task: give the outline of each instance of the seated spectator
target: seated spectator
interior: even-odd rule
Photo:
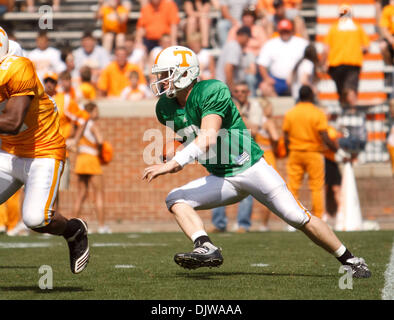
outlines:
[[[304,38],[309,40],[309,36],[306,28],[304,19],[300,16],[301,0],[260,0],[257,7],[260,12],[263,16],[263,25],[264,25],[269,37],[278,35],[277,32],[278,31],[277,27],[279,22],[284,19],[287,19],[293,22],[294,26],[294,31],[296,35]]]
[[[229,30],[233,27],[239,26],[240,28],[241,24],[242,13],[244,9],[254,7],[257,0],[219,0],[221,16],[218,20],[216,25],[217,29],[218,42],[220,47],[224,46],[227,40]]]
[[[250,28],[251,32],[251,36],[245,49],[245,52],[251,53],[257,57],[259,53],[261,48],[265,42],[268,38],[265,29],[261,25],[257,25],[256,22],[257,17],[255,10],[245,9],[242,14],[242,25]],[[237,26],[231,28],[228,35],[228,40],[234,40],[236,36],[236,33],[239,27]]]
[[[66,67],[61,58],[61,54],[59,50],[55,48],[49,46],[49,39],[46,31],[40,30],[36,39],[36,44],[37,48],[28,53],[27,56],[34,64],[37,71],[38,77],[42,80],[43,75],[49,72],[61,73]]]
[[[192,35],[198,31],[201,33],[202,41],[202,47],[207,48],[210,46],[210,28],[211,22],[210,15],[211,5],[210,0],[184,0],[184,9],[186,16],[186,37],[188,38]]]
[[[317,89],[316,85],[317,79],[317,70],[319,66],[319,60],[317,52],[315,47],[313,44],[309,44],[305,49],[303,57],[298,61],[289,77],[287,81],[288,86],[291,87],[291,92],[294,99],[298,100],[299,89],[304,85],[308,86],[313,89],[315,96],[317,93]]]
[[[85,65],[89,66],[92,70],[92,80],[94,84],[96,82],[101,71],[104,68],[109,64],[110,60],[110,56],[106,50],[102,46],[98,45],[96,40],[93,36],[91,32],[88,31],[84,33],[81,42],[81,47],[78,48],[73,52],[75,64],[75,69],[79,72],[80,68]]]
[[[141,83],[140,80],[140,76],[138,72],[136,71],[132,71],[129,78],[130,80],[130,85],[123,90],[121,94],[121,98],[125,100],[136,101],[138,101],[151,97],[151,91],[147,86],[147,85]]]
[[[99,90],[99,95],[103,97],[120,97],[123,90],[125,88],[129,85],[129,75],[131,71],[137,71],[140,76],[140,84],[147,84],[143,73],[139,66],[132,64],[127,61],[127,52],[124,47],[120,47],[115,49],[115,60],[108,65],[105,69],[103,69],[98,80],[97,87]]]
[[[230,89],[230,91],[233,91],[235,82],[247,81],[249,88],[253,93],[256,78],[255,76],[256,72],[254,60],[255,60],[254,56],[245,52],[245,48],[251,36],[250,28],[245,26],[238,29],[236,40],[227,42],[222,49],[217,62],[216,73],[216,78],[226,83]]]
[[[91,81],[92,75],[91,68],[87,66],[83,66],[80,70],[80,76],[81,82],[77,88],[76,89],[76,98],[78,103],[87,100],[91,101],[96,99],[96,89],[94,85],[93,85]]]
[[[291,96],[290,89],[287,84],[286,80],[290,75],[298,61],[303,57],[305,49],[308,43],[305,39],[293,35],[293,24],[288,20],[282,20],[278,25],[279,36],[268,40],[262,48],[257,59],[260,73],[263,79],[260,85],[260,88],[264,96]]]
[[[138,44],[144,44],[148,53],[155,47],[159,45],[159,40],[163,34],[170,34],[171,45],[175,45],[177,42],[178,25],[180,21],[178,10],[177,6],[173,0],[149,0],[149,3],[141,8],[140,17],[137,22],[137,26],[136,39]]]
[[[35,10],[34,4],[34,0],[26,0],[27,7],[27,11],[30,12],[34,12]],[[53,11],[60,11],[60,0],[53,0],[53,2],[52,7]]]
[[[102,42],[103,46],[107,51],[110,55],[112,53],[112,49],[115,41],[115,47],[124,46],[125,42],[125,35],[127,31],[127,26],[129,11],[129,7],[124,6],[121,2],[121,0],[106,0],[100,8],[98,12],[98,19],[102,20]]]
[[[72,82],[72,86],[75,88],[79,86],[80,82],[80,76],[78,70],[76,70],[75,65],[75,61],[71,48],[67,48],[63,50],[62,49],[61,58],[64,63],[65,63],[66,67],[65,71],[69,72],[71,74]]]
[[[384,61],[388,65],[392,65],[394,62],[394,0],[390,0],[389,4],[384,7],[379,21],[379,25],[381,34],[384,39],[380,42],[380,46]]]
[[[135,34],[127,34],[125,40],[125,47],[127,51],[128,57],[128,62],[138,65],[143,71],[145,68],[146,54],[146,50],[144,46],[138,46],[135,40]]]
[[[200,74],[199,78],[202,80],[215,79],[215,69],[216,65],[215,58],[209,49],[202,48],[201,41],[201,36],[198,32],[189,37],[187,42],[187,46],[195,52],[198,58],[199,63],[200,67]]]

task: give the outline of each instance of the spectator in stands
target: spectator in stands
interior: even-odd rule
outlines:
[[[292,97],[296,100],[298,100],[298,96],[299,90],[302,85],[306,85],[312,88],[315,94],[317,94],[317,89],[316,84],[317,80],[317,71],[319,67],[319,60],[317,52],[315,47],[313,44],[309,44],[305,49],[303,58],[298,61],[288,79],[287,78],[287,83],[291,88]]]
[[[151,97],[151,91],[146,84],[141,84],[140,80],[140,76],[138,72],[136,71],[131,71],[129,77],[130,81],[130,85],[125,88],[122,92],[120,97],[124,100],[135,101],[139,101]]]
[[[74,204],[73,210],[75,217],[80,217],[82,204],[87,199],[88,193],[92,188],[94,196],[95,203],[98,221],[98,233],[111,233],[110,229],[105,223],[104,198],[104,187],[103,174],[100,161],[100,154],[103,141],[103,137],[98,125],[99,116],[97,104],[91,102],[85,105],[85,110],[89,113],[90,117],[78,146],[78,151],[75,166],[75,172],[78,178],[77,187],[78,192]]]
[[[241,81],[247,81],[250,90],[253,92],[256,84],[256,78],[255,57],[251,54],[245,53],[245,48],[251,36],[251,32],[249,27],[243,26],[238,29],[235,40],[227,42],[222,49],[217,62],[216,73],[216,78],[226,83],[232,92],[234,89],[234,83]]]
[[[120,47],[115,49],[115,60],[109,64],[106,68],[102,70],[97,85],[98,90],[99,88],[99,95],[103,97],[120,97],[123,90],[125,88],[129,85],[129,75],[131,71],[137,71],[140,76],[140,84],[146,84],[146,80],[143,72],[138,65],[131,64],[127,60],[127,52],[124,47]]]
[[[380,43],[381,52],[382,52],[384,60],[387,65],[394,65],[394,0],[390,0],[389,4],[384,7],[379,21],[379,25],[381,34],[383,39]]]
[[[278,24],[282,19],[287,19],[293,22],[294,26],[294,31],[296,35],[304,38],[309,41],[309,38],[305,24],[304,20],[300,14],[302,0],[259,0],[257,5],[257,9],[259,13],[262,18],[262,23],[266,31],[269,36],[275,36],[278,31]]]
[[[367,35],[361,26],[352,19],[352,8],[348,5],[341,5],[339,9],[339,20],[331,26],[327,35],[324,40],[325,48],[323,55],[323,60],[327,60],[328,69],[328,73],[335,82],[338,95],[341,97],[345,87],[352,88],[357,92],[358,91],[359,77],[363,61],[363,56],[368,50],[370,41]]]
[[[247,83],[243,81],[234,83],[232,94],[234,102],[238,109],[247,128],[251,131],[251,135],[255,138],[260,128],[261,122],[263,119],[263,115],[261,107],[258,101],[254,100],[250,100],[250,91]],[[250,194],[240,202],[238,207],[237,222],[237,233],[243,233],[249,231],[251,224],[251,217],[253,205],[253,198]],[[226,208],[223,206],[212,209],[212,222],[214,226],[213,232],[225,232],[227,227]]]
[[[135,39],[135,35],[134,33],[132,34],[127,34],[125,40],[125,47],[127,51],[128,57],[128,62],[138,65],[143,71],[145,69],[146,55],[146,50],[144,46],[138,46]]]
[[[276,155],[279,138],[279,132],[277,127],[273,118],[273,107],[268,99],[263,99],[262,111],[262,116],[257,118],[256,120],[259,126],[257,132],[255,136],[255,140],[264,152],[264,158],[266,162],[277,170],[276,163]],[[271,212],[267,207],[263,207],[262,217],[262,224],[259,231],[268,231],[269,229],[268,224]]]
[[[211,6],[210,0],[185,0],[183,6],[186,16],[186,39],[187,39],[198,31],[201,33],[202,40],[202,47],[207,49],[210,45],[210,32],[211,20],[210,16]]]
[[[35,10],[34,4],[34,0],[26,0],[27,6],[27,11],[30,12],[34,12]],[[53,0],[52,5],[53,12],[54,11],[60,11],[60,0]]]
[[[86,66],[83,66],[80,70],[80,76],[81,82],[77,88],[76,89],[76,99],[78,103],[79,103],[83,102],[87,100],[90,101],[95,100],[97,95],[95,86],[94,85],[91,80],[92,76],[92,72],[90,67]]]
[[[217,22],[217,31],[218,43],[220,47],[224,46],[227,40],[229,30],[233,27],[239,26],[240,28],[241,24],[242,13],[244,9],[249,8],[251,9],[255,7],[257,0],[219,0],[220,7],[221,17]]]
[[[299,102],[285,114],[283,125],[283,130],[285,137],[285,144],[288,151],[287,172],[289,189],[297,199],[305,172],[308,176],[309,188],[311,192],[312,200],[312,213],[317,217],[322,218],[325,208],[324,201],[324,162],[322,152],[324,151],[325,145],[332,150],[336,152],[338,148],[337,144],[329,139],[327,131],[327,118],[324,112],[313,104],[314,96],[312,89],[308,86],[301,86],[299,94]]]
[[[110,62],[110,57],[108,53],[104,48],[97,44],[97,42],[90,31],[84,32],[81,42],[81,47],[78,48],[73,52],[75,64],[75,68],[78,73],[82,66],[89,66],[92,70],[92,82],[96,83],[99,75],[102,69],[106,67]]]
[[[216,64],[214,56],[210,50],[202,47],[201,42],[201,36],[198,32],[189,37],[187,42],[187,46],[195,52],[198,58],[200,69],[200,79],[202,80],[215,79],[215,70]]]
[[[309,42],[302,38],[293,35],[293,25],[290,20],[284,19],[279,22],[278,26],[279,36],[268,40],[261,49],[257,61],[260,73],[263,79],[260,85],[260,88],[264,96],[287,96],[291,95],[289,86],[286,81],[290,75],[298,61],[303,57],[305,49]]]
[[[127,25],[129,12],[129,8],[121,3],[121,0],[106,0],[99,9],[97,16],[98,19],[102,21],[102,42],[103,46],[110,55],[115,41],[115,47],[121,46],[125,46],[125,37],[127,30]]]
[[[46,31],[40,30],[36,39],[36,44],[37,48],[29,52],[27,56],[34,64],[36,68],[38,76],[41,80],[45,73],[49,72],[53,72],[58,73],[62,72],[66,67],[61,58],[61,52],[57,49],[49,46],[49,39]]]
[[[264,28],[260,24],[256,24],[256,20],[257,18],[255,10],[245,9],[242,14],[242,18],[241,25],[249,27],[251,31],[251,36],[246,47],[245,48],[245,52],[250,53],[257,57],[263,44],[269,39]],[[240,26],[233,26],[228,33],[228,37],[227,41],[235,40],[236,36],[236,33]]]
[[[176,45],[177,41],[178,25],[180,21],[179,14],[177,6],[173,0],[149,0],[149,3],[141,8],[140,17],[137,22],[136,40],[138,44],[145,44],[148,54],[154,47],[159,45],[159,40],[163,34],[170,34],[171,45]]]
[[[80,75],[78,71],[75,67],[75,61],[74,56],[71,49],[69,48],[65,48],[67,49],[62,50],[61,57],[62,61],[65,63],[66,67],[65,71],[69,72],[71,74],[72,82],[72,87],[75,88],[79,86],[80,82]]]

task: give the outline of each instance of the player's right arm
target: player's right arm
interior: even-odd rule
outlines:
[[[21,96],[11,97],[7,102],[4,109],[2,114],[0,114],[0,134],[9,134],[14,135],[18,134],[22,126],[32,100],[34,96],[27,95]]]

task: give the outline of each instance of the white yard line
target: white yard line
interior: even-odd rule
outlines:
[[[382,291],[382,300],[394,300],[394,242],[393,244],[390,259],[388,266],[385,272],[385,283],[384,287]]]

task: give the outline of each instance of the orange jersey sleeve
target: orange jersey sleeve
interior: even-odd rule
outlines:
[[[60,160],[64,160],[65,154],[65,142],[59,131],[59,118],[56,105],[53,99],[49,98],[37,76],[32,62],[28,58],[14,56],[10,56],[0,63],[0,102],[6,103],[13,97],[26,95],[33,96],[22,126],[18,134],[14,135],[0,135],[2,142],[1,148],[5,151],[20,157],[33,158],[52,158]]]

